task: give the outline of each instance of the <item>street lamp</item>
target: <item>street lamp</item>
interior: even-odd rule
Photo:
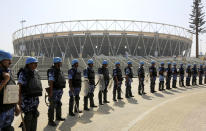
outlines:
[[[24,23],[27,21],[22,19],[20,22],[21,23],[22,31],[22,46],[21,55],[23,55],[23,51],[24,47],[23,49],[23,45],[24,39],[23,41],[24,33],[23,35],[24,31],[23,33]]]

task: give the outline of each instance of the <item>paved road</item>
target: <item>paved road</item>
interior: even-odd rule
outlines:
[[[63,97],[63,117],[66,117],[66,121],[58,123],[58,126],[55,128],[47,126],[47,108],[44,102],[44,97],[41,97],[41,103],[39,107],[40,115],[38,122],[38,131],[53,131],[57,130],[66,131],[107,131],[125,131],[129,130],[134,131],[186,131],[206,131],[206,86],[193,87],[179,88],[153,94],[149,93],[149,86],[147,82],[146,86],[146,90],[147,94],[143,96],[139,96],[137,93],[138,82],[135,78],[133,85],[134,99],[125,99],[121,101],[117,102],[112,102],[112,89],[109,90],[109,97],[110,103],[96,108],[91,111],[87,112],[86,111],[81,114],[81,118],[68,116],[68,104],[69,100],[68,95],[68,87],[65,91]],[[14,124],[16,131],[21,130],[17,127],[20,122],[20,118],[18,116],[15,120]],[[98,106],[98,101],[97,97],[98,89],[96,89],[95,94],[95,102]],[[80,105],[82,110],[83,106],[83,97],[81,96]],[[43,81],[44,88],[47,86],[47,81]],[[125,88],[123,85],[122,91],[125,92]]]

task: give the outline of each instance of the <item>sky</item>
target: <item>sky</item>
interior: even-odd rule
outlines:
[[[75,20],[92,19],[124,19],[142,21],[150,21],[163,23],[175,25],[184,27],[189,29],[189,14],[191,13],[193,0],[0,0],[0,30],[0,49],[3,49],[13,53],[12,34],[17,30],[21,28],[20,22],[23,18],[27,22],[23,26],[28,26],[36,24],[59,21]],[[200,42],[200,51],[205,52],[206,50],[206,35],[201,35]],[[192,55],[194,55],[195,45],[193,41],[192,51]],[[202,0],[203,3],[206,7],[206,0]]]

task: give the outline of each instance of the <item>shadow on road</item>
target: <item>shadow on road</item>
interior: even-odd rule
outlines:
[[[110,114],[110,110],[113,111],[114,111],[114,108],[113,108],[107,104],[103,104],[105,105],[100,106],[97,111],[98,114]]]
[[[79,119],[77,115],[74,117],[70,117],[72,116],[67,115],[67,119],[63,122],[59,128],[59,130],[63,131],[68,130],[66,131],[71,131],[71,129],[74,125],[75,127],[75,125],[80,118]]]
[[[90,111],[84,111],[83,114],[79,120],[79,122],[87,124],[85,123],[91,123],[92,122],[91,119],[94,115],[94,112],[92,108],[90,108]]]
[[[175,93],[183,93],[181,92],[176,90],[175,91],[173,87],[171,90],[168,90]],[[176,87],[175,89],[177,89]]]
[[[127,98],[128,103],[133,104],[138,104],[137,100],[134,98],[129,98],[128,100]]]
[[[153,97],[146,95],[142,95],[142,98],[148,100],[153,100],[151,98]]]
[[[113,104],[115,105],[113,106],[117,106],[123,108],[125,104],[125,102],[120,100],[119,100]]]
[[[156,92],[157,93],[152,93],[156,96],[159,97],[163,97],[165,96],[161,94]]]
[[[181,87],[175,89],[182,91],[186,91],[186,89]]]
[[[164,91],[161,92],[169,95],[174,95],[174,93],[166,91],[165,89]]]

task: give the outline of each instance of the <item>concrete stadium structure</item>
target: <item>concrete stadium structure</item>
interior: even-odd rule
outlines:
[[[65,21],[35,25],[23,28],[17,31],[13,34],[13,41],[14,51],[15,55],[20,56],[39,56],[52,57],[57,56],[65,58],[78,58],[80,57],[87,58],[100,55],[109,56],[127,55],[134,56],[154,56],[158,57],[163,56],[190,56],[192,43],[192,35],[189,30],[181,27],[160,23],[142,21],[124,20],[77,20],[73,21]]]

